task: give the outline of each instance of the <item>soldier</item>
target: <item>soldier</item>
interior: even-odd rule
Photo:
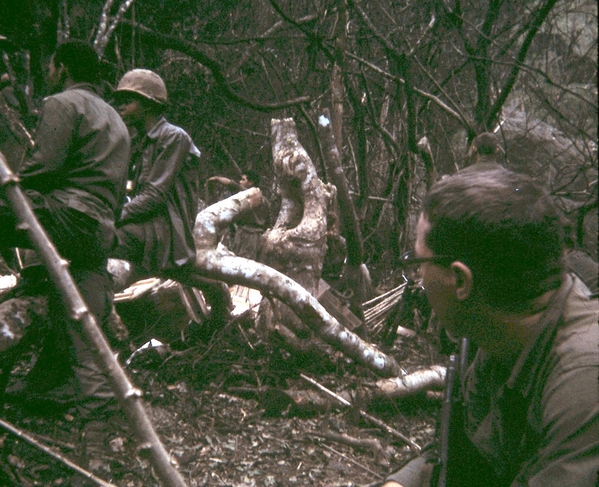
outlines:
[[[479,347],[463,381],[464,413],[450,429],[448,466],[453,473],[445,485],[467,485],[596,486],[599,462],[599,402],[598,377],[599,305],[583,282],[562,268],[564,245],[561,219],[551,197],[529,177],[504,170],[462,173],[442,179],[434,186],[426,198],[417,228],[416,261],[427,298],[438,317],[455,337],[466,337]],[[388,478],[383,487],[434,485],[429,479],[435,460],[421,456]],[[462,432],[463,441],[456,445],[451,442]]]
[[[106,268],[108,254],[116,242],[115,217],[124,195],[130,147],[130,138],[126,127],[116,111],[99,97],[95,90],[100,68],[98,57],[92,47],[83,41],[72,40],[59,45],[49,63],[48,82],[55,94],[44,99],[33,150],[21,165],[18,175],[33,210],[63,258],[70,262],[69,269],[88,307],[100,324],[107,318],[111,308],[113,295],[112,282]],[[54,359],[46,353],[45,367],[36,364],[37,382],[33,373],[23,389],[24,395],[30,402],[49,396],[70,400],[76,398],[81,417],[89,417],[112,402],[113,395],[106,378],[97,365],[92,351],[83,336],[80,325],[69,318],[60,298],[54,290],[48,298],[52,325],[49,340],[44,345],[44,350],[51,350],[55,360],[65,355],[76,379],[74,397],[68,387],[51,391],[63,378],[51,373]],[[3,251],[12,247],[32,248],[25,230],[16,228],[16,219],[6,201],[0,199],[0,247]]]
[[[229,292],[221,283],[200,277],[195,271],[195,245],[192,233],[199,202],[199,162],[200,152],[185,130],[168,122],[163,115],[168,99],[165,83],[159,75],[147,69],[133,69],[125,74],[119,82],[115,94],[115,99],[120,115],[134,134],[126,202],[117,223],[119,244],[112,257],[130,261],[136,268],[136,278],[153,275],[168,278],[202,289],[212,306],[213,318],[220,321],[228,316]]]

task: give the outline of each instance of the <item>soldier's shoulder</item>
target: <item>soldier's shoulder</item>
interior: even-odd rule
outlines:
[[[157,124],[152,128],[148,134],[149,137],[154,138],[173,138],[186,139],[191,141],[190,135],[181,127],[171,123],[164,118],[161,118]]]
[[[148,134],[148,137],[164,142],[181,142],[189,145],[189,153],[197,157],[200,157],[200,151],[195,145],[191,137],[186,130],[179,126],[169,122],[163,117],[152,129]]]
[[[61,104],[65,106],[73,106],[77,107],[85,104],[92,100],[97,103],[100,103],[108,105],[93,89],[89,89],[82,86],[76,86],[51,95],[44,98],[44,104]]]

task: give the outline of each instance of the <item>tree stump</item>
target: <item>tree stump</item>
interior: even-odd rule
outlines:
[[[327,212],[335,188],[325,184],[319,179],[313,162],[298,140],[294,119],[272,119],[271,124],[271,134],[273,161],[281,199],[281,208],[274,226],[265,232],[261,241],[263,262],[302,285],[307,291],[316,297],[326,251]],[[274,330],[272,316],[276,316],[276,321],[288,327],[301,336],[306,338],[308,330],[284,304],[277,302],[273,310],[270,302],[263,301],[260,310],[260,323],[265,324],[266,328]]]

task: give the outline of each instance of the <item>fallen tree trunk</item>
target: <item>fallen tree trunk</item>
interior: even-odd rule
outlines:
[[[249,209],[260,200],[259,189],[253,188],[236,194],[209,207],[198,214],[193,232],[196,245],[198,270],[208,277],[260,290],[263,294],[275,297],[287,305],[299,318],[325,341],[360,363],[382,376],[391,377],[400,375],[401,369],[393,357],[388,356],[344,327],[326,311],[316,298],[303,287],[286,275],[268,266],[237,256],[218,244],[219,229],[225,228],[238,213]]]
[[[148,452],[148,457],[164,485],[172,487],[182,487],[186,485],[180,474],[174,469],[172,461],[155,432],[153,426],[145,412],[141,399],[141,391],[132,386],[111,350],[93,315],[87,307],[68,270],[68,263],[60,257],[54,246],[39,223],[18,183],[18,179],[11,171],[2,153],[0,153],[0,183],[20,224],[26,229],[35,248],[45,265],[52,280],[60,292],[66,308],[70,312],[73,319],[80,322],[85,336],[97,353],[98,362],[107,375],[115,395],[140,443],[140,448]]]

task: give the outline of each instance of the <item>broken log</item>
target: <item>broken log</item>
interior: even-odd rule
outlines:
[[[388,356],[344,327],[324,309],[317,299],[302,286],[284,274],[266,265],[234,255],[218,243],[219,230],[227,226],[238,211],[244,211],[260,201],[259,189],[251,188],[212,205],[197,215],[194,231],[194,238],[196,245],[196,265],[199,271],[208,276],[232,284],[238,284],[259,290],[264,295],[271,295],[284,303],[308,326],[322,339],[358,362],[382,376],[388,377],[399,376],[401,369],[393,357]]]
[[[400,398],[415,394],[432,389],[442,390],[445,385],[446,368],[443,366],[433,366],[428,369],[421,370],[399,377],[381,380],[376,382],[379,394],[391,398]]]
[[[171,487],[185,487],[185,482],[179,473],[174,469],[172,461],[154,430],[153,426],[145,412],[141,399],[141,391],[133,387],[114,355],[94,316],[87,307],[68,270],[68,263],[60,256],[30,207],[27,199],[18,184],[18,179],[10,169],[3,155],[0,151],[0,183],[20,225],[28,231],[29,238],[61,295],[66,308],[70,313],[72,318],[80,323],[86,338],[97,353],[98,363],[108,376],[112,389],[143,449],[148,451],[148,456],[158,475],[164,484]]]
[[[207,208],[198,215],[194,235],[197,251],[197,272],[233,284],[239,284],[277,298],[285,304],[324,341],[381,376],[388,377],[398,376],[402,371],[396,361],[342,326],[339,321],[330,315],[318,300],[297,283],[279,272],[263,264],[236,256],[219,244],[219,230],[228,226],[238,213],[250,208],[261,201],[259,189],[253,188],[234,195]],[[131,269],[122,262],[113,262],[108,267],[120,282],[124,282],[128,279],[120,277],[119,272],[127,273]],[[35,312],[32,305],[29,312]]]

